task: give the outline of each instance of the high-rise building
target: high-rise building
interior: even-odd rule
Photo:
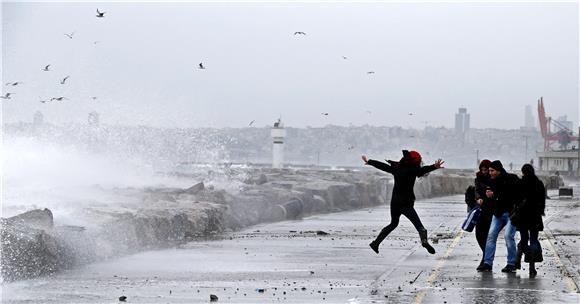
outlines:
[[[536,127],[534,116],[532,110],[532,106],[530,105],[526,105],[525,110],[525,123],[524,125],[526,129],[535,129]]]
[[[465,108],[459,108],[458,113],[455,114],[455,132],[459,135],[464,135],[469,131],[470,125],[470,114],[467,113],[467,109]]]

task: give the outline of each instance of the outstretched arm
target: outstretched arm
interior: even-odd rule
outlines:
[[[393,173],[393,167],[385,163],[367,158],[366,155],[363,155],[362,158],[366,165],[370,165],[378,169],[389,173]]]
[[[443,168],[444,161],[442,159],[438,159],[433,165],[428,166],[424,166],[419,169],[419,173],[418,176],[421,176],[440,168]]]
[[[388,160],[386,160],[389,165],[393,166],[397,166],[399,163],[398,161]]]

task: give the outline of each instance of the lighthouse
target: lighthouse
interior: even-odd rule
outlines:
[[[283,164],[284,156],[284,137],[286,136],[286,132],[280,118],[274,125],[271,131],[271,136],[273,140],[273,155],[272,168],[282,168]]]

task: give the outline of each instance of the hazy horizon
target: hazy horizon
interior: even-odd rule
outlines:
[[[400,126],[422,129],[425,125],[452,128],[458,107],[466,107],[471,116],[471,128],[517,129],[524,124],[525,105],[532,105],[537,125],[536,101],[543,95],[548,117],[566,116],[578,127],[578,3],[227,3],[30,3],[2,2],[2,94],[15,93],[10,100],[1,100],[3,122],[31,121],[35,111],[42,111],[46,121],[57,123],[85,122],[89,112],[97,111],[103,124],[140,125],[172,128],[225,127],[266,126],[281,116],[287,127],[338,125]],[[68,100],[43,103],[38,101],[61,96]],[[106,13],[104,18],[95,17],[97,7]],[[3,84],[17,81],[23,82],[15,87]],[[47,73],[41,69],[48,64],[52,65]],[[63,84],[58,83],[66,76],[71,77]],[[206,69],[197,69],[201,61]],[[72,40],[64,35],[74,33]]]
[[[215,126],[165,126],[134,124],[125,124],[122,122],[115,122],[111,123],[100,121],[99,126],[131,128],[147,127],[157,129],[238,129],[252,129],[271,128],[277,120],[265,125],[253,124],[250,126],[223,126],[219,127]],[[401,128],[404,130],[415,130],[419,131],[431,128],[434,129],[438,129],[443,128],[447,130],[454,130],[454,126],[433,125],[411,126],[387,125],[372,125],[368,124],[358,125],[345,125],[331,124],[311,126],[294,126],[284,123],[284,128],[291,129],[326,128],[333,128],[335,127],[344,128]],[[469,130],[489,130],[516,131],[534,131],[540,134],[540,130],[537,125],[533,129],[529,130],[522,126],[513,128],[501,128],[490,126],[482,128],[471,126]],[[90,125],[85,116],[85,120],[60,122],[51,122],[44,117],[43,125],[44,124],[52,125],[56,127],[63,127],[79,125]],[[8,122],[4,121],[2,126],[24,124],[32,125],[34,124],[32,116],[30,119],[26,120]],[[577,132],[577,127],[570,131]]]

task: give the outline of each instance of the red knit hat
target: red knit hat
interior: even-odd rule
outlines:
[[[422,158],[420,154],[416,151],[412,150],[414,151],[410,151],[408,155],[409,163],[415,165],[419,166],[421,163]]]
[[[483,167],[488,168],[490,167],[491,161],[487,159],[482,159],[479,165],[480,170]]]

